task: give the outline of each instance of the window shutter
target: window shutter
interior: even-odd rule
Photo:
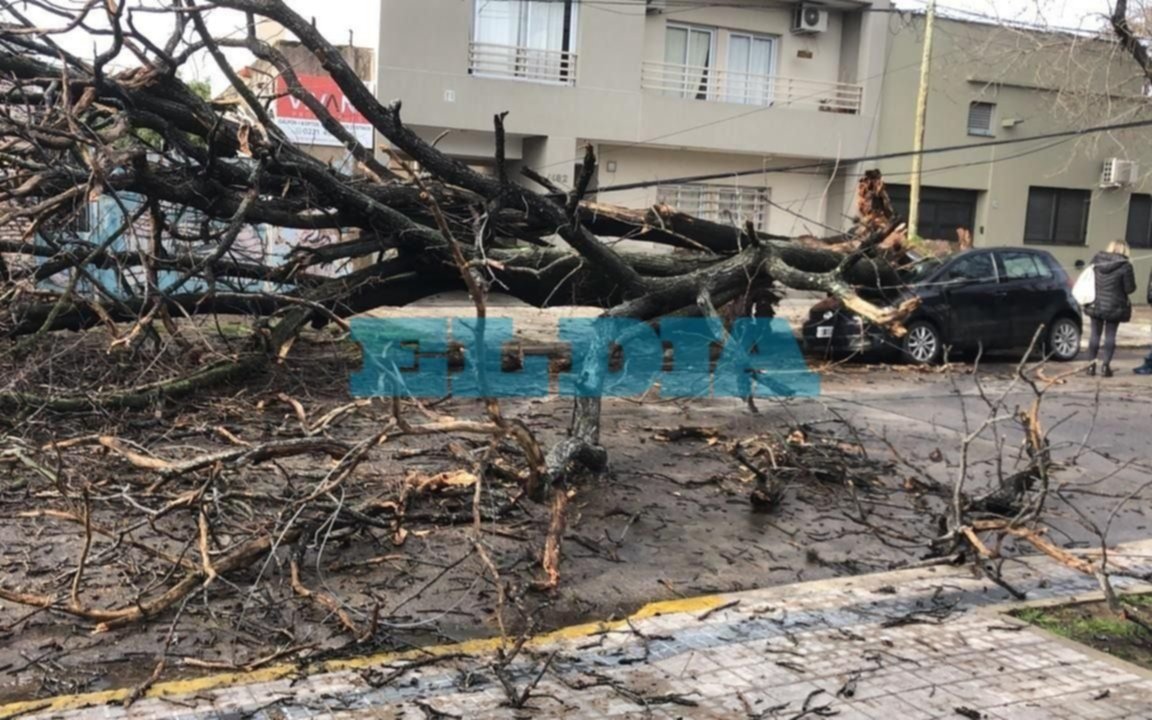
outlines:
[[[1058,244],[1067,244],[1071,245],[1084,244],[1088,206],[1090,195],[1087,191],[1065,190],[1060,193],[1054,225],[1053,241]]]
[[[992,135],[992,118],[995,106],[993,103],[979,102],[970,103],[968,119],[968,135],[975,135],[988,136]]]
[[[1055,213],[1055,198],[1054,193],[1051,189],[1034,187],[1029,189],[1029,193],[1026,214],[1025,242],[1046,243],[1052,238],[1052,226]]]
[[[1131,194],[1130,201],[1126,238],[1130,246],[1136,248],[1147,248],[1152,247],[1152,196],[1145,194]]]

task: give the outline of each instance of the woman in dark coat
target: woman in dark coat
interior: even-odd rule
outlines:
[[[1129,297],[1136,289],[1134,270],[1129,258],[1130,252],[1128,244],[1121,240],[1111,242],[1106,251],[1096,254],[1092,261],[1095,278],[1095,299],[1084,310],[1091,319],[1091,332],[1089,345],[1090,375],[1095,375],[1098,354],[1103,350],[1103,354],[1100,373],[1104,377],[1112,377],[1113,373],[1110,364],[1114,353],[1117,330],[1120,323],[1131,321],[1132,307]],[[1103,349],[1100,343],[1103,334]]]

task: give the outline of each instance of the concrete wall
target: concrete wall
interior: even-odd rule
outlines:
[[[764,172],[726,180],[716,180],[708,183],[733,187],[767,188],[773,205],[767,209],[766,232],[790,236],[803,234],[824,235],[829,234],[821,225],[832,209],[832,220],[838,220],[839,202],[825,195],[830,180],[826,174],[773,172],[772,167],[780,163],[763,158],[716,153],[678,151],[655,148],[601,145],[598,149],[600,160],[599,182],[601,186],[658,180],[664,178],[734,171],[763,169]],[[646,207],[656,202],[658,189],[651,187],[603,195],[599,199],[603,202],[630,207]],[[837,221],[835,227],[843,227],[843,221]],[[615,172],[606,171],[609,166],[615,167]]]
[[[1058,35],[1030,33],[987,25],[946,20],[937,25],[925,147],[976,145],[994,138],[968,136],[967,120],[969,103],[975,100],[996,103],[992,129],[995,139],[1017,138],[1132,119],[1152,118],[1152,99],[1140,95],[1140,82],[1134,63],[1112,43]],[[1077,260],[1086,260],[1112,240],[1125,237],[1130,192],[1152,192],[1152,146],[1148,141],[1152,130],[1143,128],[1062,140],[1037,141],[924,156],[924,185],[979,190],[975,243],[986,246],[1023,244],[1029,186],[1084,189],[1093,192],[1084,247],[1046,246],[1072,273]],[[923,17],[903,18],[890,18],[893,36],[883,92],[878,151],[883,153],[904,151],[912,148],[915,103],[923,34]],[[1142,177],[1134,187],[1122,189],[1100,189],[1099,184],[1103,161],[1114,156],[1139,161]],[[891,183],[908,183],[911,159],[903,158],[877,164]],[[1150,264],[1136,264],[1141,286],[1137,298],[1142,298]],[[1006,118],[1021,121],[1012,128],[1001,127]],[[1134,255],[1149,254],[1147,250],[1135,250]]]
[[[648,16],[643,0],[609,6],[579,5],[577,16],[577,79],[574,87],[472,76],[468,72],[468,48],[471,37],[473,0],[382,0],[378,66],[378,95],[384,100],[403,99],[403,116],[411,125],[491,133],[493,114],[508,110],[507,130],[514,135],[588,139],[608,143],[646,143],[681,148],[761,155],[831,158],[841,154],[863,154],[874,119],[868,111],[855,115],[785,107],[762,108],[645,93],[641,86],[643,60],[663,61],[664,28],[669,21],[779,35],[781,39],[777,68],[780,75],[835,82],[871,66],[877,56],[873,45],[882,45],[888,28],[868,17],[851,21],[852,32],[868,35],[846,40],[841,11],[831,12],[828,32],[808,38],[789,33],[789,11],[764,0],[740,0],[746,7],[712,7]],[[874,106],[879,83],[865,98]]]

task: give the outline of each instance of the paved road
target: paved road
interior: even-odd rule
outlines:
[[[988,412],[979,392],[1005,396],[1008,413],[1033,401],[1029,388],[1012,382],[1010,362],[991,362],[976,375],[962,365],[943,372],[851,364],[824,372],[822,397],[761,404],[761,414],[751,416],[737,400],[719,400],[686,404],[605,402],[605,434],[615,469],[611,482],[583,493],[583,518],[572,530],[587,538],[622,538],[609,560],[567,545],[560,611],[571,617],[621,616],[651,600],[757,586],[776,586],[839,572],[840,567],[886,568],[924,553],[922,541],[895,552],[796,491],[779,514],[767,519],[748,511],[746,499],[721,490],[711,478],[734,476],[731,457],[702,443],[665,444],[651,440],[655,428],[682,425],[718,426],[732,439],[800,424],[846,419],[882,451],[881,437],[905,458],[943,482],[951,482],[958,471],[962,438]],[[456,647],[472,657],[403,672],[383,688],[370,685],[422,655],[363,659],[327,665],[331,684],[289,683],[297,668],[277,669],[241,679],[251,690],[227,691],[216,678],[161,687],[177,701],[145,701],[131,710],[140,716],[304,717],[324,707],[379,717],[423,717],[412,692],[455,714],[498,717],[513,716],[498,707],[502,693],[486,666],[490,642]],[[1051,390],[1042,410],[1061,467],[1056,486],[1085,516],[1101,524],[1111,516],[1120,499],[1131,496],[1114,516],[1109,537],[1116,542],[1152,537],[1152,493],[1145,487],[1152,475],[1147,445],[1151,380],[1122,371],[1138,363],[1140,351],[1127,349],[1115,363],[1122,374],[1108,381],[1077,376]],[[683,717],[747,717],[727,704],[736,691],[723,695],[706,683],[708,670],[682,651],[637,662],[632,630],[617,623],[610,634],[588,635],[588,628],[577,631],[576,655],[600,647],[622,650],[625,663],[603,663],[621,683],[601,682],[575,659],[566,671],[571,645],[556,657],[562,677],[548,675],[546,687],[559,693],[561,705],[534,698],[535,716],[559,716],[572,704],[622,716]],[[803,699],[787,695],[786,685],[825,690],[810,702],[823,705],[866,660],[859,652],[821,674],[785,676],[794,651],[818,668],[817,654],[844,641],[811,634],[811,651],[779,644],[817,630],[796,625],[767,610],[750,619],[771,617],[783,634],[758,636],[757,659],[728,670],[743,678],[749,666],[764,667],[765,677],[748,676],[756,713],[788,701],[776,717],[792,718],[803,712]],[[987,481],[997,470],[994,457],[1007,457],[1009,470],[1020,444],[1020,432],[1008,421],[990,428],[970,445],[970,466]],[[655,653],[663,633],[653,613],[697,616],[729,600],[712,598],[684,605],[659,605],[634,620]],[[1087,544],[1093,537],[1072,509],[1054,496],[1049,510],[1058,543]],[[781,606],[781,601],[853,585],[814,585],[762,591],[741,600],[740,609]],[[533,401],[509,410],[556,432],[563,427],[568,401]],[[929,518],[897,502],[876,507],[877,516],[924,540]],[[841,717],[922,718],[899,703],[871,709],[863,693],[850,705],[835,697]],[[930,610],[936,588],[979,587],[991,603],[1004,597],[963,575],[924,574],[933,591],[916,597]],[[1069,717],[1138,717],[1119,691],[1105,704],[1093,701]],[[924,638],[868,634],[842,623],[824,629],[865,635],[882,659],[886,641],[914,651]],[[1014,694],[1015,710],[996,710],[989,718],[1028,718],[1028,700]],[[673,679],[659,666],[649,687],[641,670],[668,659],[680,668]],[[918,674],[914,666],[868,669],[869,678],[883,678],[888,670]],[[720,624],[720,638],[737,638],[744,626]],[[955,625],[963,638],[979,636],[982,619],[975,626]],[[127,717],[119,707],[106,707],[92,717]],[[959,685],[941,697],[973,702]],[[1027,635],[997,631],[991,636],[1001,643]],[[1091,665],[1092,672],[1115,678],[1114,667]],[[708,620],[737,622],[742,616],[717,613]],[[899,487],[906,470],[899,466],[888,486]],[[882,616],[900,612],[900,605],[880,605]],[[895,601],[886,593],[869,593],[873,602]],[[0,710],[0,715],[36,709],[31,705]],[[563,693],[565,679],[585,689]],[[61,700],[61,709],[91,700]],[[972,658],[988,665],[985,647]],[[383,672],[357,680],[366,667]],[[787,611],[809,613],[818,602]],[[1041,596],[1060,589],[1032,587]],[[1090,588],[1078,579],[1072,593]],[[448,533],[431,541],[450,544]],[[1082,677],[1077,687],[1097,687]],[[1045,647],[1027,648],[1027,658]],[[681,706],[673,697],[698,703]],[[1145,693],[1140,679],[1130,685]],[[775,694],[756,695],[761,686]],[[399,687],[407,696],[388,695]],[[369,712],[364,701],[381,706]],[[540,664],[521,667],[522,675]]]

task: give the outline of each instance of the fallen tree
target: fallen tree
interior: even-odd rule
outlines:
[[[483,175],[436,150],[403,124],[400,102],[379,103],[329,41],[280,0],[226,0],[214,5],[248,14],[247,38],[213,38],[195,3],[172,4],[174,32],[162,45],[136,31],[125,5],[87,5],[67,16],[78,22],[93,12],[107,17],[113,43],[91,63],[60,49],[48,30],[9,7],[13,21],[0,32],[0,73],[4,89],[0,137],[5,173],[0,183],[1,223],[24,223],[23,240],[5,243],[5,332],[23,349],[44,333],[131,324],[125,342],[130,345],[151,333],[153,324],[178,316],[232,314],[257,318],[267,328],[251,354],[192,383],[182,379],[97,399],[113,405],[130,406],[203,387],[206,378],[230,378],[284,353],[304,326],[325,323],[379,306],[401,306],[449,289],[507,293],[537,307],[574,304],[604,307],[606,316],[650,321],[673,314],[702,315],[755,298],[770,305],[777,286],[828,292],[876,323],[896,326],[909,308],[881,308],[859,297],[855,287],[899,284],[893,263],[903,261],[905,250],[877,175],[861,180],[858,227],[833,242],[760,236],[752,226],[734,227],[684,215],[666,206],[638,212],[586,201],[596,162],[589,147],[576,187],[565,192],[530,172],[543,191],[535,192],[509,178],[504,155],[504,116],[494,118],[496,175]],[[357,176],[343,176],[290,142],[221,53],[225,47],[242,47],[281,70],[289,92],[307,104],[361,164]],[[399,163],[384,163],[361,145],[305,90],[278,49],[258,39],[254,24],[262,19],[280,23],[308,49],[378,132],[404,157]],[[314,248],[298,247],[278,266],[234,259],[233,249],[241,228],[252,224],[358,230],[356,239]],[[227,112],[200,97],[177,76],[183,64],[200,49],[212,56],[244,104],[243,113]],[[548,471],[557,478],[597,454],[597,402],[578,402],[569,442],[553,457]],[[70,228],[78,209],[95,197],[112,198],[124,211],[124,222],[105,236],[82,242]],[[673,255],[621,251],[602,241],[604,237],[637,239],[687,250]],[[169,218],[175,208],[202,216],[198,234],[181,236]],[[331,278],[311,272],[319,264],[357,259],[360,269]],[[237,279],[283,283],[281,292],[244,291]],[[45,293],[41,281],[62,272],[70,279],[62,291]],[[93,402],[41,397],[45,405],[61,410]],[[129,51],[141,61],[135,69],[111,71]],[[172,238],[197,245],[198,253],[174,254]],[[0,403],[31,406],[38,398],[8,395]],[[405,171],[404,159],[417,162],[427,181]],[[116,287],[97,277],[94,268],[112,269]],[[125,250],[124,237],[148,237]],[[160,272],[178,277],[161,285]],[[122,282],[143,273],[144,282]]]

